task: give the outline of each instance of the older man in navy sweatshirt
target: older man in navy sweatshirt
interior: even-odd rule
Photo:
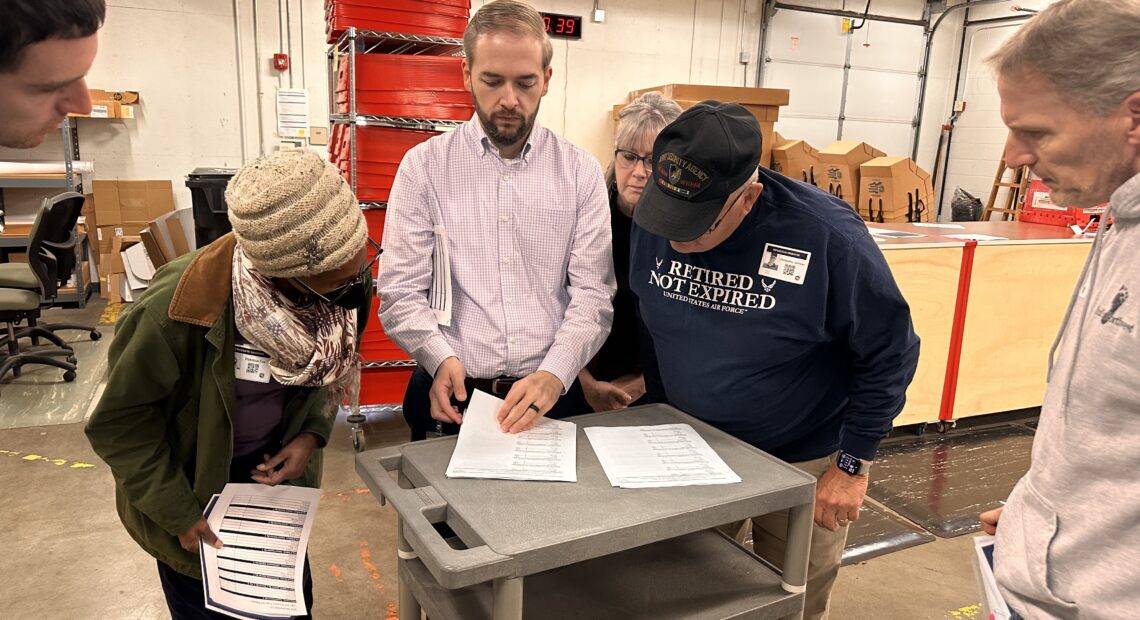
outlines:
[[[650,398],[669,403],[818,477],[805,618],[826,618],[830,592],[838,571],[849,523],[857,519],[877,447],[901,409],[917,363],[919,346],[908,308],[881,253],[857,214],[845,203],[816,188],[758,167],[762,149],[761,130],[754,117],[739,105],[707,101],[690,108],[658,135],[653,148],[654,173],[633,214],[630,282],[649,336],[642,354]],[[757,553],[776,563],[782,558],[786,513],[753,518],[753,536]]]

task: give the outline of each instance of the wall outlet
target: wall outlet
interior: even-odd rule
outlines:
[[[741,51],[739,54],[739,63],[743,65],[747,65],[750,61],[750,53],[747,51]]]

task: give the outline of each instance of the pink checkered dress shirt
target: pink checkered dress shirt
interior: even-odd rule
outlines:
[[[607,336],[612,325],[612,298],[615,292],[608,199],[600,166],[590,154],[535,123],[521,156],[503,161],[476,118],[453,131],[430,139],[407,152],[398,170],[389,199],[379,273],[380,317],[387,335],[432,374],[447,357],[458,356],[470,377],[525,376],[541,369],[556,375],[567,389]],[[434,229],[442,224],[447,241],[453,299],[451,327],[440,326],[428,302],[433,275]]]

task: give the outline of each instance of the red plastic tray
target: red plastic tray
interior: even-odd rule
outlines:
[[[392,404],[398,404],[403,402],[404,393],[415,367],[402,367],[400,368],[365,369],[362,372],[360,401],[361,405]]]
[[[353,2],[326,2],[326,28],[329,43],[334,42],[349,27],[367,30],[458,38],[462,37],[470,16],[469,3],[451,2],[429,2],[413,0],[395,0],[369,3],[359,0]]]
[[[1099,219],[1105,212],[1107,205],[1102,205],[1090,208],[1061,207],[1052,202],[1050,191],[1043,181],[1034,178],[1027,189],[1025,200],[1018,217],[1020,221],[1067,227],[1075,224],[1085,229],[1094,217]]]

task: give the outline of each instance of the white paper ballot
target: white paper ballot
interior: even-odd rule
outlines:
[[[207,523],[224,545],[222,550],[199,544],[206,608],[237,618],[285,618],[307,614],[302,586],[305,555],[313,521],[320,498],[320,489],[282,485],[273,487],[259,484],[227,484],[205,512]]]
[[[496,414],[503,401],[484,392],[474,390],[464,416],[459,435],[446,474],[450,478],[479,478],[576,482],[576,424],[542,417],[531,430],[515,434],[501,432]]]
[[[868,231],[874,236],[893,238],[920,238],[926,236],[918,233],[868,227]]]
[[[446,232],[443,226],[437,225],[433,228],[434,236],[432,280],[429,292],[429,301],[436,318],[438,324],[445,327],[450,327],[452,322],[452,282]]]
[[[643,488],[738,483],[742,480],[689,424],[667,424],[652,426],[626,427],[587,427],[585,432],[612,486],[626,488]]]

